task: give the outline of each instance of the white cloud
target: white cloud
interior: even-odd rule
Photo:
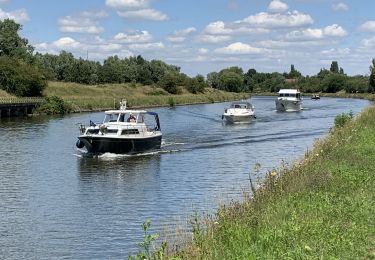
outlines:
[[[362,31],[369,32],[375,32],[375,21],[373,20],[371,21],[367,21],[360,26],[360,30]]]
[[[152,39],[152,35],[147,31],[131,31],[127,33],[119,33],[116,35],[115,35],[114,39],[123,43],[143,43],[150,42]]]
[[[147,0],[106,0],[106,5],[113,8],[118,9],[126,9],[133,8],[135,9],[144,8],[148,7],[149,3],[149,1]]]
[[[241,43],[242,42],[238,42],[231,44],[226,47],[220,48],[214,50],[215,53],[226,54],[258,54],[262,52],[262,49],[253,47],[247,44]]]
[[[167,37],[167,40],[171,41],[176,43],[185,41],[188,36],[195,32],[196,32],[196,28],[192,27],[190,27],[185,29],[176,31],[172,34]]]
[[[97,12],[90,12],[86,11],[76,16],[68,16],[58,19],[58,23],[60,31],[64,32],[79,33],[83,33],[96,34],[100,33],[105,30],[103,27],[99,26],[97,20],[106,17],[107,13],[103,11]]]
[[[325,50],[321,51],[321,55],[327,58],[336,58],[337,60],[337,57],[346,57],[351,54],[351,49],[349,48],[332,48],[328,50]]]
[[[325,39],[331,37],[343,37],[347,35],[347,32],[340,26],[336,24],[334,24],[321,29],[313,29],[309,28],[304,30],[299,30],[293,31],[287,34],[286,36],[286,40],[291,41],[305,41],[320,40]]]
[[[129,19],[140,19],[145,20],[162,21],[167,20],[169,19],[167,15],[161,12],[154,9],[138,9],[140,10],[126,11],[118,11],[117,14],[121,17]]]
[[[156,42],[154,43],[145,43],[131,44],[128,46],[130,50],[136,51],[140,52],[153,51],[157,49],[164,49],[165,47],[163,43],[161,42]]]
[[[252,26],[266,28],[279,28],[296,27],[300,27],[309,25],[313,23],[313,20],[310,15],[304,14],[297,11],[282,13],[277,13],[273,14],[262,12],[255,15],[252,15],[241,21],[247,23]]]
[[[197,42],[205,43],[209,43],[214,44],[219,43],[226,42],[232,39],[232,37],[227,35],[210,35],[206,34],[208,35],[201,35],[197,37]]]
[[[345,3],[339,2],[341,3],[336,3],[332,4],[332,10],[337,11],[348,11],[349,9],[349,8]]]
[[[52,45],[57,48],[63,50],[75,49],[80,47],[81,45],[79,42],[74,39],[70,37],[63,37],[53,42]]]
[[[222,21],[217,21],[213,22],[209,23],[204,30],[204,33],[208,34],[217,35],[224,35],[231,34],[232,32],[232,30],[228,28],[225,28],[225,23]]]
[[[208,49],[204,48],[199,48],[198,51],[198,53],[202,54],[206,54],[210,51]]]
[[[203,32],[203,34],[214,35],[243,35],[262,34],[267,33],[270,31],[268,29],[262,28],[256,28],[248,27],[250,26],[246,23],[240,22],[242,21],[232,23],[227,25],[222,21],[218,21],[210,23],[206,26]]]
[[[0,10],[0,20],[9,19],[11,19],[17,22],[18,23],[22,23],[30,20],[27,12],[26,9],[20,9],[8,12],[4,11],[1,8]]]
[[[272,0],[268,7],[268,11],[272,13],[280,13],[284,12],[288,10],[288,5],[283,2],[279,0]]]
[[[323,30],[324,35],[332,37],[343,37],[348,35],[348,33],[340,26],[336,24],[333,24],[333,25],[325,27]]]

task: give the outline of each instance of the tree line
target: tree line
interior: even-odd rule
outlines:
[[[180,67],[168,64],[159,60],[146,61],[141,55],[124,58],[113,56],[107,58],[102,63],[81,58],[75,58],[72,53],[62,51],[58,55],[34,53],[34,48],[29,44],[28,40],[19,36],[22,26],[10,19],[0,20],[0,88],[18,96],[36,96],[41,95],[49,80],[58,81],[73,82],[90,85],[110,83],[126,83],[148,85],[158,85],[170,93],[175,94],[181,93],[183,88],[192,93],[203,92],[206,87],[210,87],[232,92],[276,92],[281,88],[299,88],[304,92],[325,92],[332,93],[343,90],[350,93],[362,93],[366,92],[375,93],[375,59],[372,60],[369,76],[349,76],[345,74],[343,68],[339,67],[338,62],[333,60],[329,70],[324,68],[315,75],[311,76],[303,76],[292,64],[289,72],[280,73],[276,72],[270,73],[257,72],[253,67],[245,72],[239,67],[230,67],[217,72],[208,73],[206,77],[200,75],[190,77],[180,71]]]

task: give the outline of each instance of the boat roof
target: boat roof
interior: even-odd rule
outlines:
[[[123,114],[144,114],[148,113],[148,111],[142,110],[109,110],[105,111],[105,114],[118,114],[122,113]]]
[[[231,103],[231,105],[242,104],[251,105],[250,102],[244,101],[235,101]]]
[[[280,89],[278,93],[280,94],[289,93],[294,93],[292,94],[300,93],[300,90],[298,89]]]

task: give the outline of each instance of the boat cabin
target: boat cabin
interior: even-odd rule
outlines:
[[[231,108],[246,109],[252,109],[253,107],[250,103],[246,102],[233,102],[230,107]]]
[[[280,98],[281,97],[289,97],[294,98],[301,99],[301,94],[299,90],[297,89],[282,89],[278,92]]]

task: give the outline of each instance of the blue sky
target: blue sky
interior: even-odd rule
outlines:
[[[375,56],[375,1],[371,0],[201,0],[68,0],[61,1],[43,0],[0,0],[0,19],[10,18],[15,20],[23,26],[22,36],[28,39],[38,52],[57,54],[62,50],[70,51],[76,56],[101,61],[112,55],[117,55],[122,58],[134,55],[141,55],[148,60],[159,59],[181,67],[181,71],[191,76],[217,71],[232,66],[241,66],[245,72],[252,67],[259,72],[289,72],[291,63],[305,75],[315,75],[322,68],[329,68],[332,61],[337,61],[348,75],[368,74],[371,61]]]

